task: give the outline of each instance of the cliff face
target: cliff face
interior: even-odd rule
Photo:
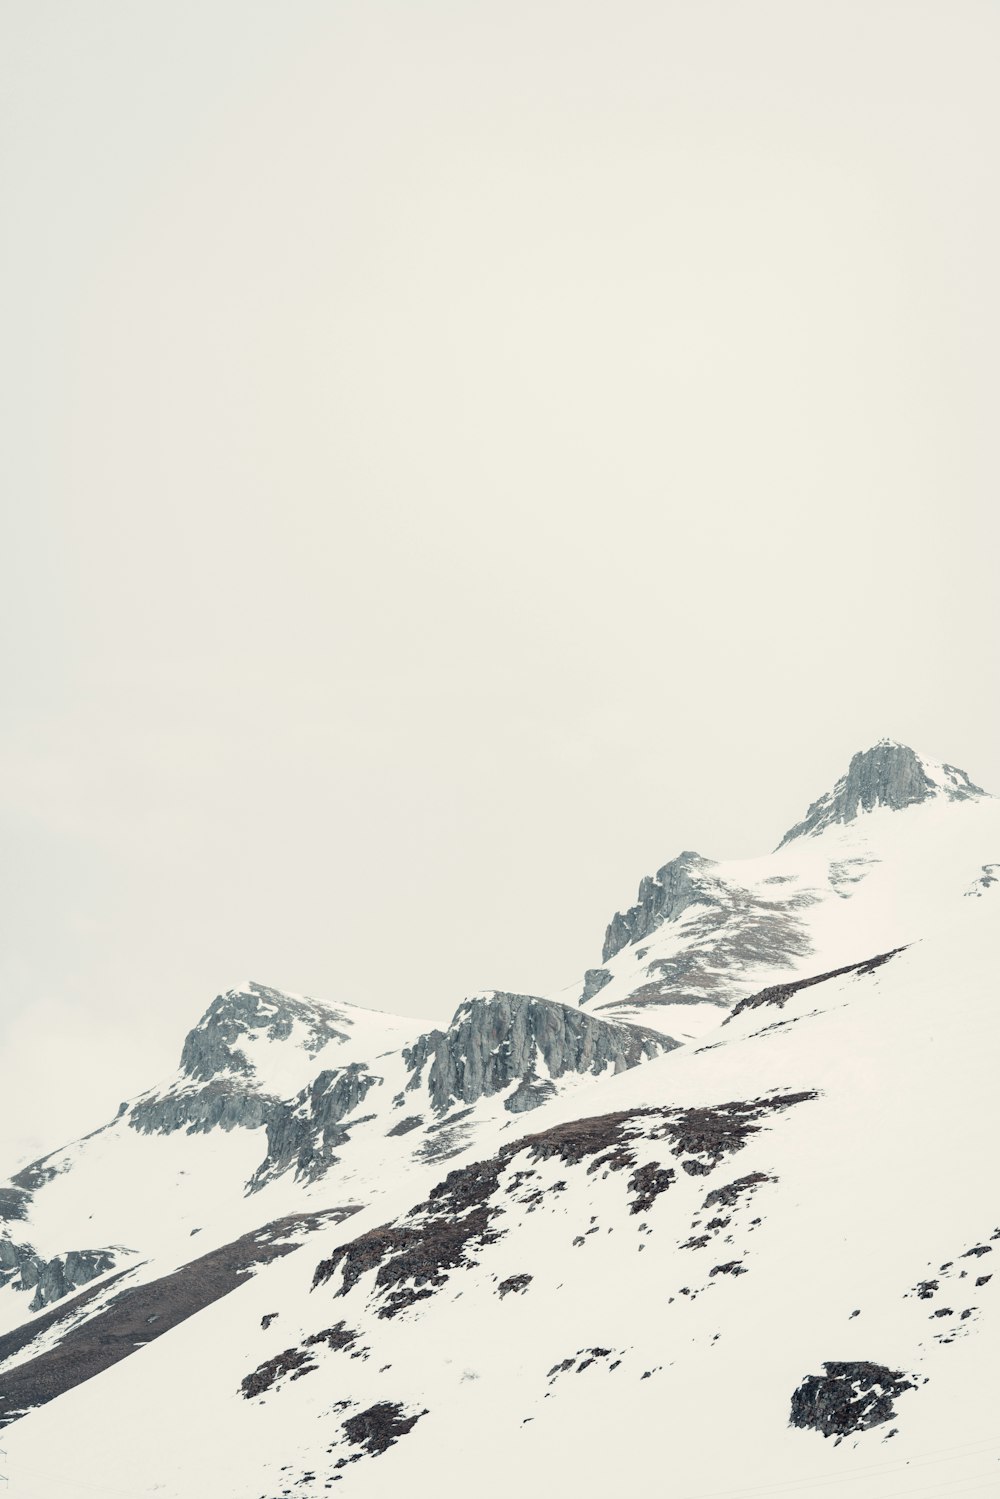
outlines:
[[[190,1134],[204,1133],[212,1129],[257,1128],[266,1123],[278,1100],[245,1087],[235,1085],[227,1079],[215,1079],[199,1090],[180,1090],[142,1100],[134,1106],[129,1115],[129,1125],[141,1133],[169,1134],[183,1128]]]
[[[429,1032],[403,1054],[412,1074],[408,1089],[420,1087],[424,1065],[430,1063],[426,1083],[433,1109],[443,1113],[454,1101],[469,1104],[521,1084],[504,1105],[512,1112],[523,1112],[538,1106],[555,1091],[552,1081],[570,1072],[599,1074],[608,1068],[617,1073],[675,1047],[678,1043],[651,1030],[600,1020],[577,1009],[530,996],[498,992],[468,1000],[460,1006],[447,1031]]]
[[[11,1284],[16,1291],[35,1291],[28,1308],[32,1312],[36,1312],[115,1267],[115,1257],[109,1250],[77,1250],[46,1260],[36,1254],[30,1244],[17,1244],[5,1239],[0,1241],[0,1286]]]
[[[202,1019],[185,1037],[181,1059],[181,1071],[193,1080],[209,1081],[223,1072],[246,1075],[253,1070],[241,1045],[258,1033],[269,1041],[288,1041],[297,1025],[301,1032],[303,1049],[315,1054],[331,1040],[347,1041],[347,1033],[333,1026],[329,1009],[251,981],[245,989],[228,991],[215,999]]]
[[[334,1023],[339,1012],[251,981],[245,987],[217,996],[196,1026],[186,1035],[181,1054],[180,1079],[167,1093],[143,1098],[129,1111],[129,1125],[142,1133],[171,1133],[182,1128],[189,1133],[202,1133],[213,1129],[258,1128],[290,1109],[262,1079],[254,1062],[255,1049],[268,1043],[285,1043],[310,1058],[332,1042],[347,1043],[350,1035]]]
[[[887,740],[853,756],[846,774],[837,781],[833,789],[811,804],[804,819],[784,834],[780,847],[801,836],[818,833],[832,824],[852,822],[861,813],[884,807],[898,811],[940,795],[954,801],[985,795],[983,789],[971,781],[966,772],[947,764],[929,766],[912,748]]]
[[[368,1093],[381,1079],[368,1072],[366,1063],[352,1063],[342,1069],[324,1070],[290,1102],[275,1103],[267,1118],[267,1155],[250,1183],[251,1190],[257,1190],[274,1176],[294,1165],[296,1179],[315,1180],[337,1161],[335,1146],[346,1144],[348,1136],[341,1123],[360,1106]]]
[[[685,909],[696,903],[710,904],[710,900],[699,884],[698,873],[711,863],[692,851],[686,851],[660,869],[655,876],[647,876],[640,883],[636,904],[623,913],[615,913],[607,929],[602,952],[602,962],[606,962],[627,945],[644,937],[668,920],[676,919]]]

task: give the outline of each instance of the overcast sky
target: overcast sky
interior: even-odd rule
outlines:
[[[993,3],[850,0],[363,0],[7,0],[0,41],[2,406],[4,690],[0,1140],[14,1157],[96,1124],[175,1064],[183,1036],[216,992],[243,978],[442,1020],[466,992],[493,985],[545,993],[598,960],[605,923],[647,873],[685,847],[725,857],[766,851],[861,748],[890,733],[1000,789],[996,680],[1000,12]]]

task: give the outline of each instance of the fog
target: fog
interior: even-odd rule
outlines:
[[[546,993],[598,959],[605,924],[645,874],[685,847],[725,857],[768,850],[860,749],[889,733],[1000,789],[996,694],[998,203],[1000,13],[989,4],[519,0],[148,4],[35,0],[6,7],[2,25],[2,296],[4,724],[0,1139],[15,1160],[96,1124],[175,1065],[184,1034],[218,991],[245,977],[333,999],[445,1020],[465,993],[490,985]]]

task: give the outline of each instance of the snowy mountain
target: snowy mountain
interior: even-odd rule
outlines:
[[[560,997],[609,1018],[641,1021],[687,1041],[716,1026],[735,1002],[767,985],[843,966],[881,947],[900,946],[925,934],[965,878],[969,860],[981,845],[983,863],[993,857],[991,810],[995,803],[959,769],[916,755],[912,749],[887,740],[854,756],[846,773],[781,840],[775,853],[753,860],[714,861],[687,850],[641,881],[635,904],[612,917],[605,935],[600,963]]]
[[[121,1106],[117,1119],[18,1173],[0,1193],[0,1415],[13,1495],[103,1491],[176,1497],[318,1495],[338,1484],[361,1496],[539,1493],[555,1486],[586,1497],[651,1481],[680,1496],[973,1492],[996,1481],[994,1254],[1000,1254],[1000,1208],[987,1149],[999,1123],[989,1037],[994,1014],[993,940],[1000,890],[1000,805],[958,770],[886,741],[856,756],[839,782],[762,859],[723,862],[684,852],[641,883],[636,903],[609,922],[599,965],[559,997],[476,994],[439,1027],[245,984],[217,998],[184,1041],[178,1073]]]

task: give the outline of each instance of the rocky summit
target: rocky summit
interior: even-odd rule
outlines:
[[[539,1493],[542,1472],[579,1499],[649,1488],[685,1499],[822,1493],[847,1499],[991,1491],[999,1324],[1000,1209],[989,1150],[1000,1124],[992,1045],[1000,858],[1000,804],[956,767],[889,740],[861,751],[772,851],[744,861],[677,852],[642,881],[556,994],[487,990],[447,1004],[430,1023],[244,982],[217,996],[181,1043],[178,1070],[80,1139],[39,1158],[0,1185],[0,1415],[12,1494],[45,1499],[80,1489],[171,1499],[284,1499],[342,1492],[360,1499],[498,1499]]]
[[[924,761],[912,748],[884,739],[868,750],[854,754],[846,773],[833,788],[810,806],[804,819],[784,835],[782,845],[807,834],[814,834],[835,823],[849,823],[863,813],[885,808],[897,811],[938,796],[956,800],[985,795],[983,789],[973,783],[965,772],[953,766]]]

